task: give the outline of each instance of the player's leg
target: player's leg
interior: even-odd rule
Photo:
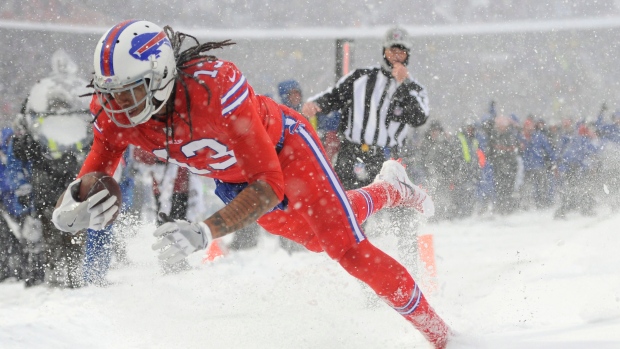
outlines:
[[[434,205],[432,200],[428,194],[412,183],[408,177],[404,166],[399,162],[395,160],[389,160],[384,162],[381,170],[372,184],[359,189],[346,191],[346,193],[358,222],[363,223],[368,217],[384,208],[405,207],[410,207],[415,209],[420,213],[428,217],[434,215]]]
[[[336,260],[350,274],[366,284],[380,297],[419,330],[437,348],[443,348],[447,339],[448,327],[429,304],[414,280],[405,268],[391,257],[371,244],[367,239],[352,244],[348,247],[347,239],[337,239],[336,243],[330,242],[339,235],[332,230],[333,226],[320,228],[326,232],[333,232],[335,236],[325,237],[329,234],[316,234],[310,227],[319,225],[312,219],[306,220],[299,211],[277,211],[261,218],[264,228],[271,233],[288,237],[305,246],[310,250],[316,252],[322,252],[321,244],[328,245],[324,248],[330,252],[346,250],[344,254]],[[319,212],[318,218],[323,215]]]
[[[365,222],[370,216],[387,206],[389,199],[389,191],[391,190],[391,186],[386,183],[374,183],[366,187],[358,189],[350,190],[346,192],[347,197],[350,202],[358,223],[361,224]]]
[[[448,327],[428,304],[422,293],[407,270],[398,262],[368,242],[356,218],[351,204],[337,177],[326,158],[318,139],[312,130],[295,126],[296,132],[287,136],[284,147],[280,155],[285,176],[285,194],[289,200],[289,209],[284,213],[298,225],[305,225],[315,233],[317,241],[331,258],[339,262],[345,270],[369,286],[384,300],[418,329],[438,348],[443,348],[447,339]],[[394,186],[409,185],[409,179],[393,176],[383,180],[401,179],[403,183],[389,183]],[[395,198],[390,199],[391,204],[402,203]],[[289,124],[296,120],[287,120]]]
[[[417,251],[418,242],[415,229],[410,229],[416,222],[411,206],[417,208],[420,214],[428,216],[432,213],[434,207],[428,195],[410,182],[403,165],[397,161],[389,160],[384,162],[374,182],[366,187],[356,190],[347,191],[347,195],[356,214],[359,224],[363,224],[369,216],[385,208],[389,208],[390,226],[398,238],[398,260],[407,267],[410,272],[417,276],[418,265],[417,260],[418,256]],[[371,292],[367,291],[367,306],[372,307],[378,306],[378,300]],[[418,205],[423,201],[428,209],[424,210],[425,205]]]
[[[339,262],[346,271],[358,279],[364,282],[371,288],[387,303],[410,322],[421,332],[428,341],[434,344],[436,348],[444,348],[448,339],[449,329],[442,319],[429,304],[419,287],[404,266],[366,240],[352,247],[340,258]]]
[[[261,217],[257,222],[262,227],[268,232],[272,234],[281,236],[291,240],[303,246],[307,249],[313,252],[323,252],[323,249],[318,240],[313,230],[309,228],[308,223],[296,212],[290,209],[284,210],[276,210]]]

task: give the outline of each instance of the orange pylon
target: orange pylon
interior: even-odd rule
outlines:
[[[204,258],[202,259],[202,263],[212,262],[217,258],[225,256],[228,252],[220,246],[218,238],[212,242],[206,251]]]
[[[433,293],[438,290],[437,280],[436,279],[437,275],[434,246],[433,235],[429,234],[425,234],[418,237],[418,246],[420,259],[422,263],[424,271],[422,278],[423,289],[427,292]]]

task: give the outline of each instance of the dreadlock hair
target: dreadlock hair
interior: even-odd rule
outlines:
[[[219,42],[209,42],[201,44],[198,41],[195,37],[181,32],[176,32],[169,26],[165,26],[164,31],[170,40],[178,68],[193,66],[195,64],[185,65],[189,62],[197,58],[205,58],[208,60],[216,60],[217,57],[210,55],[205,55],[204,53],[211,50],[225,47],[226,46],[234,45],[235,43],[230,40],[226,40]],[[181,52],[180,51],[183,42],[187,37],[191,38],[195,43],[195,45]]]
[[[183,120],[190,126],[190,137],[193,138],[193,134],[191,116],[191,100],[186,83],[181,77],[185,77],[190,78],[195,81],[204,88],[208,95],[207,103],[210,103],[211,97],[211,92],[207,85],[201,80],[191,74],[187,73],[183,70],[206,61],[213,61],[218,59],[214,56],[205,54],[211,50],[221,48],[236,44],[230,40],[226,40],[218,42],[209,42],[200,44],[196,37],[180,32],[176,32],[168,25],[163,28],[170,41],[176,62],[177,75],[174,81],[178,81],[183,85],[187,108],[187,112],[188,120]],[[180,50],[186,37],[194,41],[194,45],[182,51]],[[174,98],[168,98],[167,112],[174,110]],[[175,134],[173,129],[172,134]]]
[[[92,124],[94,124],[99,116],[103,111],[103,107],[101,107],[96,114],[95,114],[90,122]],[[96,93],[94,92],[89,92],[84,94],[78,95],[79,98],[87,97],[91,97]],[[84,87],[91,89],[94,89],[94,78],[91,78],[90,82]],[[96,72],[91,73],[94,75],[95,73]]]

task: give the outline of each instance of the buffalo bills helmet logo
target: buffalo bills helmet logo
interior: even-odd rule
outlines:
[[[142,61],[148,60],[149,56],[154,55],[159,58],[160,52],[161,54],[160,46],[165,44],[171,47],[170,42],[164,32],[156,32],[152,33],[147,33],[139,35],[132,39],[131,44],[131,48],[129,52],[131,56]]]

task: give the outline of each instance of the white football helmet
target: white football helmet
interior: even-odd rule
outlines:
[[[162,108],[170,96],[175,84],[174,79],[177,73],[176,68],[176,62],[171,44],[165,32],[159,26],[147,21],[129,20],[118,24],[108,30],[98,42],[94,55],[94,66],[95,70],[94,87],[100,103],[111,120],[120,127],[129,128],[145,122]],[[129,93],[133,99],[133,103],[121,105],[114,98],[122,93]],[[136,114],[136,110],[143,106],[143,110]],[[146,90],[139,91],[140,87]]]

